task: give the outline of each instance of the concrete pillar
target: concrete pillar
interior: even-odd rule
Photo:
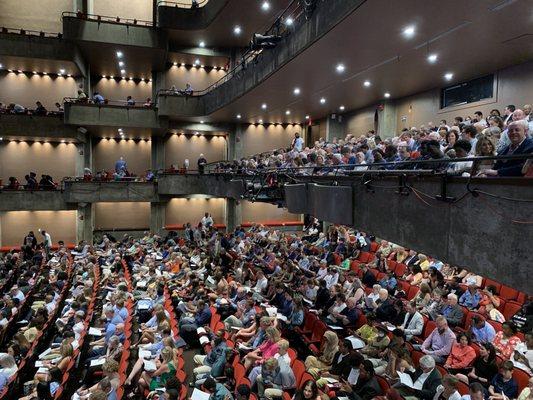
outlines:
[[[227,148],[227,160],[240,160],[243,156],[243,145],[242,136],[244,128],[242,124],[236,124],[234,129],[229,132],[227,143],[228,143]]]
[[[165,89],[169,89],[169,87],[167,87],[166,78],[166,71],[152,71],[152,101],[155,103],[157,100],[157,94],[160,89],[164,90]]]
[[[345,128],[344,119],[342,115],[336,114],[330,114],[326,119],[326,139],[328,142],[333,140],[335,137],[340,139],[345,137]]]
[[[156,202],[151,202],[150,205],[150,230],[151,232],[159,235],[163,235],[165,231],[164,229],[165,221],[165,213],[166,203]]]
[[[73,0],[73,12],[82,11],[80,12],[88,13],[88,3],[91,2],[92,4],[92,0]]]
[[[93,243],[94,217],[94,208],[93,204],[89,203],[78,203],[77,216],[76,224],[77,234],[77,242],[84,240],[91,244]]]
[[[152,0],[152,20],[154,28],[156,25],[157,27],[157,0]]]
[[[228,198],[226,201],[226,221],[227,231],[230,232],[234,230],[238,226],[242,223],[242,206],[240,201],[234,199]]]
[[[76,166],[76,176],[80,177],[84,175],[84,169],[89,168],[92,172],[92,140],[91,136],[87,134],[85,138],[85,142],[80,143],[76,144],[77,149]]]
[[[389,101],[384,103],[384,107],[383,110],[378,112],[378,130],[377,134],[383,139],[387,138],[391,138],[397,134],[397,108],[395,102]]]
[[[165,143],[164,137],[160,136],[152,136],[151,141],[151,167],[153,171],[161,170],[165,168],[165,156],[164,141]]]

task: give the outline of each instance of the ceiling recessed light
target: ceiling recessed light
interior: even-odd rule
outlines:
[[[321,98],[320,101],[321,104],[325,104],[326,103],[326,99],[325,98]]]
[[[65,74],[65,69],[60,69],[59,73],[60,71],[60,74]]]
[[[205,68],[205,66],[203,65],[201,65],[200,68]]]
[[[194,62],[195,65],[199,65],[200,64],[200,60],[198,59],[197,58]]]
[[[261,106],[262,109],[265,110],[267,109],[267,104],[265,103],[264,102]]]
[[[336,67],[336,71],[339,73],[343,73],[345,70],[345,65],[341,63],[338,63]]]
[[[113,79],[114,79],[114,76],[112,75],[108,78]]]
[[[37,71],[33,71],[33,74],[36,75],[39,73]]]
[[[124,55],[123,54],[121,51],[117,51],[116,54],[117,57],[120,58]]]
[[[237,114],[236,117],[237,119],[241,119],[242,115],[241,117],[241,114]]]
[[[8,69],[8,72],[14,72],[10,69]]]
[[[152,82],[152,78],[151,79],[150,77],[149,82]]]
[[[200,124],[204,124],[204,121],[202,120],[201,119]]]
[[[130,80],[131,80],[135,79],[132,77],[127,78]]]
[[[270,9],[270,3],[268,1],[264,1],[261,6],[262,10],[267,11]]]
[[[412,25],[408,26],[403,29],[403,34],[406,38],[410,38],[414,36],[415,32],[415,27]]]
[[[291,111],[290,110],[286,110],[285,114],[288,115],[292,114],[291,113]]]
[[[428,55],[427,59],[429,63],[435,63],[437,61],[438,57],[438,55],[436,54],[431,54],[429,55]]]
[[[197,135],[199,135],[201,134],[197,131],[196,130],[195,135],[199,136]]]
[[[47,72],[43,72],[42,71],[43,75],[47,75]]]
[[[125,72],[125,69],[121,69],[120,73],[121,71],[121,74],[125,74],[126,70]]]
[[[73,77],[72,76],[70,73],[66,75],[69,77]]]
[[[205,43],[206,42],[202,41],[199,43],[199,47],[203,47],[201,48],[205,47]]]
[[[4,67],[2,66],[4,65],[0,64],[0,69]]]
[[[453,73],[446,73],[444,76],[445,79],[449,81],[453,78],[454,74],[453,76]]]
[[[263,123],[263,120],[261,119],[260,118],[258,122],[261,124]]]
[[[310,116],[308,115],[306,115],[305,118],[307,120],[309,120]]]
[[[19,73],[20,73],[24,72],[21,70],[16,71]]]
[[[65,139],[63,139],[62,138],[61,143],[65,143]]]
[[[342,104],[339,108],[340,111],[344,111],[345,110],[345,106],[343,105]]]
[[[105,78],[107,76],[103,75],[102,74],[102,78]]]
[[[241,27],[238,25],[236,25],[233,30],[234,34],[236,35],[240,35],[242,31]]]
[[[384,97],[386,98],[390,98],[390,96],[391,96],[389,92],[385,92],[387,93],[384,93]]]
[[[285,24],[288,26],[292,26],[294,22],[293,18],[289,17],[285,20]]]
[[[301,93],[300,88],[296,87],[293,91],[294,95],[299,95]]]
[[[123,61],[119,61],[119,63],[118,63],[120,67],[124,66],[124,62]]]
[[[369,87],[371,86],[371,82],[367,80],[366,81],[365,80],[363,84],[365,87]]]

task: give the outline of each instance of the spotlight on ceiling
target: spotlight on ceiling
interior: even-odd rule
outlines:
[[[65,74],[66,70],[65,72],[65,69],[60,69],[59,73],[61,74]]]
[[[296,87],[293,91],[294,95],[299,95],[301,92],[300,88]]]
[[[448,81],[452,80],[454,75],[452,74],[454,73],[446,73],[444,76],[444,78]]]
[[[336,67],[336,71],[339,73],[343,73],[345,70],[345,65],[341,63],[338,63]]]
[[[390,96],[391,96],[389,92],[385,92],[387,93],[384,93],[384,97],[386,98],[390,98]]]
[[[325,104],[326,103],[326,99],[325,98],[321,98],[320,101],[321,104]]]
[[[430,54],[429,56],[428,54],[427,61],[432,64],[435,63],[436,63],[437,59],[438,59],[438,55],[436,54]]]
[[[288,115],[292,114],[291,113],[291,111],[290,110],[286,110],[285,114]]]
[[[340,111],[344,111],[345,110],[345,106],[343,105],[342,104],[339,108]]]
[[[306,115],[305,118],[307,120],[309,120],[310,116],[308,115]]]
[[[265,110],[267,109],[267,104],[265,103],[264,102],[261,106],[262,109]]]
[[[202,41],[199,43],[199,47],[203,47],[201,48],[205,47],[205,43],[206,42]]]
[[[411,38],[414,36],[415,32],[415,28],[413,25],[409,25],[403,29],[403,35],[407,38]]]
[[[118,65],[121,67],[124,66],[124,62],[123,61],[119,61]]]
[[[285,24],[288,26],[292,26],[294,22],[293,18],[289,17],[285,20]]]
[[[123,54],[121,51],[117,51],[116,54],[117,57],[120,58],[124,55]]]
[[[264,1],[261,6],[262,10],[264,11],[268,11],[270,8],[271,7],[269,1]]]
[[[236,35],[240,35],[242,31],[241,27],[238,25],[236,25],[233,30],[234,34]]]
[[[241,117],[241,114],[237,114],[236,117],[237,119],[241,119],[242,115]]]
[[[367,80],[366,81],[365,80],[363,84],[364,86],[365,87],[369,87],[371,86],[371,82]]]

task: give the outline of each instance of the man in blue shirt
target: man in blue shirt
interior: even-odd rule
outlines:
[[[470,310],[477,309],[482,298],[482,297],[478,290],[476,285],[469,285],[467,290],[463,293],[459,299],[459,304],[466,307]]]
[[[496,333],[494,327],[485,321],[485,319],[481,316],[475,315],[472,319],[472,325],[471,329],[472,333],[472,339],[479,343],[483,343],[487,342],[490,343],[494,338]]]
[[[118,173],[125,172],[127,168],[127,164],[123,157],[120,157],[120,159],[116,161],[115,166],[115,172]]]
[[[105,100],[103,96],[98,92],[94,92],[93,96],[93,100],[95,104],[103,104]]]

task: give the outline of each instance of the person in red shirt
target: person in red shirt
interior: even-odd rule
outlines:
[[[444,366],[450,373],[455,374],[459,373],[466,374],[470,371],[472,364],[476,356],[475,350],[470,345],[470,338],[466,333],[462,333],[457,337],[457,341],[453,345],[450,353]]]

